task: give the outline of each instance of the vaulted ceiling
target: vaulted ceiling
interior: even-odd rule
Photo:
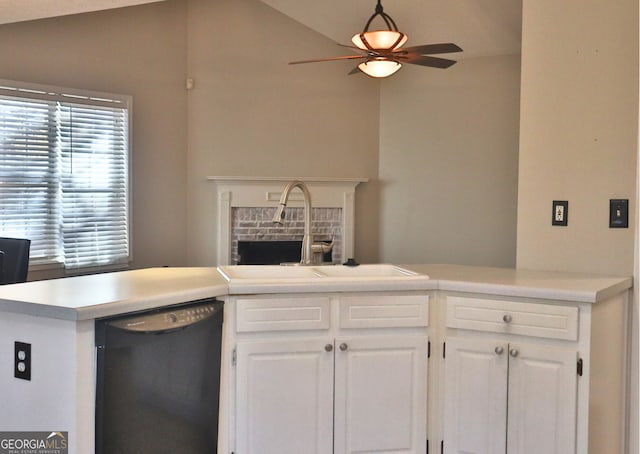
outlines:
[[[82,13],[115,8],[159,1],[162,0],[0,0],[0,24],[10,23],[51,17]]]
[[[394,19],[400,30],[409,36],[408,46],[438,42],[453,42],[464,48],[464,53],[456,55],[457,59],[491,55],[514,54],[520,53],[522,0],[384,0],[383,5],[386,13]],[[374,11],[376,0],[261,0],[266,4],[297,21],[339,43],[348,44],[352,35],[362,30],[367,20]],[[154,2],[163,0],[0,0],[0,24],[95,11]]]
[[[439,42],[454,42],[464,49],[464,54],[456,54],[456,59],[482,56],[512,54],[520,53],[521,41],[521,30],[522,0],[383,0],[384,11],[394,19],[400,31],[408,35],[407,46]],[[368,18],[374,13],[376,0],[261,0],[274,8],[339,43],[350,44],[350,38],[356,33],[362,31]],[[369,29],[384,28],[384,24],[377,19],[372,23],[380,26]]]

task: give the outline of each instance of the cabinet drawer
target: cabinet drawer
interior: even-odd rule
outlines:
[[[578,308],[574,307],[487,299],[449,296],[447,300],[446,315],[446,326],[450,328],[466,329],[549,338],[567,340],[577,340],[578,334]]]
[[[297,297],[295,298],[240,298],[236,300],[237,313],[236,324],[236,332],[274,331],[328,329],[330,325],[330,299],[326,297]]]
[[[342,297],[340,301],[340,328],[369,328],[392,327],[428,327],[429,315],[429,295],[385,295],[383,296],[350,296]]]

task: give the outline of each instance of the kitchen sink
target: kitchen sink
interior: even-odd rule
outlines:
[[[426,275],[418,273],[390,264],[366,264],[357,266],[329,265],[306,266],[256,265],[241,265],[219,266],[218,270],[227,281],[236,283],[266,281],[274,283],[298,283],[310,281],[318,283],[328,281],[345,281],[343,282],[370,280],[397,280],[402,281],[408,279],[429,279]]]
[[[236,280],[282,280],[287,281],[305,279],[314,279],[322,276],[312,267],[308,266],[291,266],[269,265],[233,265],[231,266],[222,266],[218,267],[219,271],[227,281]]]
[[[335,278],[404,278],[414,276],[426,277],[424,275],[390,264],[366,264],[357,266],[345,266],[341,265],[331,266],[318,266],[314,267],[317,272],[326,277]]]
[[[297,292],[301,293],[316,292],[323,293],[334,292],[389,291],[422,290],[434,288],[434,284],[429,280],[429,276],[411,271],[391,264],[365,264],[353,267],[338,265],[287,266],[277,265],[239,265],[219,266],[218,270],[228,283],[229,294],[287,293]]]

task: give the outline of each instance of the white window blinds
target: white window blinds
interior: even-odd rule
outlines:
[[[0,236],[31,238],[31,264],[60,263],[67,268],[83,268],[127,263],[130,255],[129,234],[129,122],[131,98],[126,96],[77,92],[73,90],[34,86],[0,80]]]

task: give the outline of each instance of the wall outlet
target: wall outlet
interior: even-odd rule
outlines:
[[[14,377],[16,378],[31,381],[31,344],[16,341],[14,344],[14,349],[15,353],[14,358]]]
[[[568,201],[556,201],[554,200],[552,204],[552,225],[557,226],[568,226]]]
[[[628,199],[610,199],[609,226],[611,228],[628,228]]]

